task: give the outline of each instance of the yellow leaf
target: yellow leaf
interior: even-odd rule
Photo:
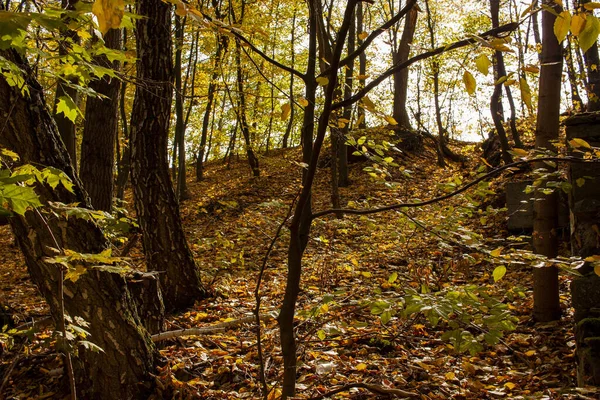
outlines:
[[[182,17],[186,16],[187,12],[186,8],[183,2],[177,2],[176,4],[176,8],[175,12],[178,16]]]
[[[275,389],[270,392],[269,392],[267,400],[277,400],[281,398],[282,397],[282,393],[281,389]]]
[[[526,150],[518,148],[515,148],[511,150],[511,153],[519,157],[527,157],[529,154]]]
[[[494,257],[498,257],[500,256],[503,249],[503,247],[500,247],[490,252],[490,256],[491,255]]]
[[[301,97],[300,99],[299,97],[298,103],[303,107],[305,107],[309,105],[309,104],[308,100],[303,97]]]
[[[469,71],[465,71],[463,75],[463,81],[466,90],[469,95],[473,95],[475,92],[476,86],[476,82],[473,76]]]
[[[523,78],[520,78],[519,83],[520,86],[521,98],[527,107],[531,114],[532,111],[533,113],[532,101],[531,90],[529,86],[527,81]]]
[[[362,363],[358,364],[355,368],[357,371],[361,371],[366,369],[367,367],[368,366],[364,363]]]
[[[92,12],[96,17],[99,29],[103,35],[111,28],[115,29],[120,26],[124,13],[124,0],[96,0],[92,7]]]
[[[361,80],[365,80],[370,76],[368,75],[358,75],[357,74],[356,79]]]
[[[578,138],[576,138],[569,141],[569,145],[574,148],[578,148],[583,147],[588,149],[592,149],[591,148],[590,144],[586,141],[582,139]]]
[[[479,56],[478,56],[475,61],[478,71],[487,76],[488,74],[491,63],[487,56],[483,54]]]
[[[571,31],[574,36],[578,36],[582,32],[584,28],[586,23],[586,19],[585,15],[580,14],[576,14],[572,16],[571,21]]]
[[[562,42],[566,37],[568,33],[571,26],[571,15],[569,11],[565,10],[560,13],[556,19],[554,25],[554,33],[559,42]]]
[[[510,382],[507,382],[503,385],[510,390],[512,390],[517,386],[514,383]]]
[[[317,83],[321,86],[325,86],[329,83],[329,79],[326,77],[318,77],[316,80]]]
[[[375,106],[368,96],[365,96],[362,100],[363,107],[366,109],[370,110],[374,110],[375,108]]]
[[[536,350],[530,350],[526,352],[525,351],[525,355],[529,357],[530,357],[536,354]]]
[[[524,72],[539,73],[539,66],[529,65],[522,68],[522,69]]]
[[[396,125],[398,124],[396,120],[391,116],[385,116],[384,119],[391,125]]]
[[[454,372],[448,372],[444,375],[447,381],[448,380],[452,380],[456,379],[456,376]]]
[[[579,44],[581,48],[584,53],[595,44],[597,40],[600,33],[600,23],[596,17],[590,14],[591,15],[587,15],[585,26],[578,36]]]
[[[360,40],[364,40],[368,37],[368,33],[363,31],[364,32],[359,33],[358,37]]]
[[[596,275],[600,276],[600,265],[598,265],[594,267],[594,271]]]
[[[291,113],[291,106],[288,102],[281,107],[281,120],[287,120],[289,117]]]
[[[595,2],[592,2],[584,4],[584,8],[587,10],[594,10],[600,8],[600,3]]]

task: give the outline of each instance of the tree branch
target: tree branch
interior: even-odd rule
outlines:
[[[410,9],[416,4],[417,0],[411,0],[407,2],[406,6],[399,11],[395,16],[374,30],[363,42],[356,50],[340,61],[340,68],[349,64],[363,53],[366,49],[374,40],[376,38],[391,27],[407,14]],[[330,71],[326,70],[320,75],[325,75]]]
[[[220,21],[215,20],[210,16],[201,10],[199,10],[203,17],[215,26],[226,30],[236,37],[238,39],[247,45],[256,53],[266,61],[275,66],[298,77],[304,81],[306,80],[306,76],[297,70],[281,63],[270,57],[254,45],[244,36],[236,29]]]
[[[237,327],[245,323],[251,323],[256,321],[256,317],[254,315],[235,320],[221,323],[211,326],[199,328],[191,328],[172,331],[162,332],[151,336],[152,341],[156,343],[157,342],[184,336],[200,336],[214,333]],[[265,321],[269,321],[275,319],[274,315],[269,313],[260,315],[260,320]]]
[[[494,37],[504,33],[509,33],[515,30],[521,24],[517,22],[513,22],[485,32],[478,36],[455,42],[418,55],[400,64],[393,66],[384,72],[351,97],[333,104],[332,107],[335,110],[354,104],[369,93],[373,89],[379,85],[384,80],[395,73],[406,68],[419,61],[453,50],[464,47],[477,42],[479,38]]]
[[[453,197],[465,191],[483,181],[498,174],[503,171],[531,163],[548,161],[553,162],[588,163],[600,163],[600,159],[596,160],[587,160],[575,157],[542,157],[514,162],[495,169],[483,175],[460,188],[450,193],[424,201],[409,203],[399,203],[381,207],[369,209],[329,209],[313,213],[312,220],[331,214],[368,215],[403,208],[412,208],[424,206],[436,203]]]

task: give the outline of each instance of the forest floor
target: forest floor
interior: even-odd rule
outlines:
[[[481,198],[470,192],[439,204],[365,216],[327,217],[315,221],[304,260],[302,288],[298,305],[297,337],[299,341],[298,398],[322,399],[327,392],[348,384],[349,389],[328,398],[391,398],[396,388],[417,394],[419,399],[525,399],[600,398],[592,389],[576,389],[573,326],[568,274],[561,274],[561,303],[564,313],[562,321],[536,325],[532,320],[532,267],[507,261],[507,274],[495,283],[493,269],[504,262],[498,249],[509,247],[506,219],[500,177]],[[190,198],[182,203],[181,212],[187,237],[205,281],[215,295],[184,313],[169,317],[167,330],[210,326],[251,316],[255,303],[255,286],[265,253],[299,190],[301,173],[299,148],[260,157],[262,177],[252,178],[245,160],[234,160],[230,167],[220,162],[208,164],[204,182],[188,179]],[[166,362],[157,370],[155,399],[216,399],[261,398],[255,325],[238,323],[230,329],[197,336],[183,337],[158,343]],[[471,159],[466,164],[437,168],[435,154],[429,148],[419,153],[404,154],[386,186],[362,170],[370,163],[351,164],[350,187],[340,189],[343,204],[350,208],[369,208],[417,199],[426,200],[446,192],[442,188],[468,182],[478,169],[480,151],[475,144],[459,143],[453,147]],[[0,398],[13,399],[67,398],[68,390],[64,383],[61,357],[48,345],[52,328],[36,333],[29,341],[0,342]],[[514,318],[516,329],[505,333],[498,343],[489,345],[481,338],[487,329],[473,320],[458,326],[483,347],[473,352],[457,350],[457,343],[442,337],[460,317],[455,309],[433,326],[427,312],[403,313],[410,292],[422,300],[447,292],[462,293],[484,289],[503,303]],[[14,244],[8,227],[0,227],[0,303],[10,307],[18,324],[47,317],[48,309],[30,281],[18,248]],[[288,233],[285,227],[268,260],[260,292],[262,313],[277,315],[285,286]],[[262,347],[270,400],[277,398],[282,366],[276,320],[266,317],[262,327]],[[329,209],[329,167],[318,170],[313,210]],[[131,265],[144,266],[140,248],[131,252]],[[488,305],[480,304],[465,312],[487,312]],[[498,262],[490,262],[490,248]],[[381,390],[378,396],[368,389]]]

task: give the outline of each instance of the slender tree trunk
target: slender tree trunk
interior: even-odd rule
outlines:
[[[184,95],[185,90],[182,84],[182,57],[184,36],[185,22],[180,16],[175,15],[175,33],[177,46],[176,50],[174,67],[175,81],[175,112],[176,116],[175,135],[175,140],[178,150],[178,156],[176,196],[180,202],[189,198],[186,181],[186,162],[185,139],[185,128],[186,130],[184,111]]]
[[[531,19],[532,23],[532,27],[536,52],[538,55],[538,59],[541,63],[542,59],[540,50],[542,45],[542,41],[539,29],[538,12],[532,14],[532,18]],[[535,9],[538,7],[538,0],[534,0],[532,7]]]
[[[280,339],[284,362],[283,395],[284,400],[295,395],[296,365],[296,343],[294,333],[294,322],[295,309],[300,287],[300,282],[303,254],[307,244],[310,229],[312,209],[311,204],[311,192],[310,187],[303,200],[303,204],[297,203],[293,224],[290,228],[290,239],[288,251],[288,272],[284,297],[278,319],[280,330]],[[307,164],[311,162],[313,151],[313,139],[317,83],[315,79],[317,58],[317,19],[322,17],[316,13],[318,8],[315,4],[316,0],[312,0],[308,2],[309,8],[309,37],[308,60],[305,84],[305,97],[308,103],[304,110],[303,124],[301,133],[302,151],[303,162]],[[307,173],[303,170],[303,183],[306,183]]]
[[[339,140],[337,156],[339,162],[338,185],[341,187],[345,187],[349,186],[348,155],[348,145],[346,145],[347,136],[349,131],[352,115],[352,106],[350,105],[345,107],[343,111],[344,127],[339,130],[340,139]],[[352,95],[354,76],[354,62],[351,62],[347,67],[345,71],[344,100],[350,98]],[[355,51],[356,35],[356,19],[353,19],[349,28],[348,37],[347,54],[351,54]]]
[[[91,335],[87,339],[102,348],[103,352],[95,352],[80,348],[78,357],[72,359],[79,397],[87,399],[112,399],[117,392],[122,399],[147,398],[149,385],[152,380],[153,364],[157,353],[146,330],[141,326],[135,301],[129,294],[125,278],[101,269],[90,268],[75,282],[68,280],[64,281],[64,311],[71,317],[80,317],[90,324],[88,330]],[[0,125],[5,127],[0,139],[0,145],[18,153],[22,162],[53,167],[63,171],[70,177],[74,185],[72,194],[59,186],[54,190],[47,185],[38,185],[37,191],[43,204],[49,201],[68,203],[78,203],[84,207],[89,205],[88,199],[60,137],[57,127],[48,111],[42,88],[34,78],[32,72],[16,53],[9,50],[1,50],[0,55],[25,70],[26,82],[30,95],[24,98],[18,89],[9,86],[0,75]],[[67,218],[59,213],[43,219],[43,211],[28,211],[24,217],[11,217],[11,226],[24,256],[30,276],[50,306],[50,312],[58,327],[63,318],[61,300],[58,296],[60,283],[57,265],[46,262],[47,258],[56,255],[48,249],[57,247],[84,253],[98,253],[108,246],[108,242],[96,224],[74,217]]]
[[[587,111],[589,112],[600,111],[600,60],[597,41],[595,41],[589,49],[584,54],[584,58],[587,72],[588,82],[587,88],[588,98],[588,102]],[[581,8],[585,4],[590,2],[590,0],[581,0],[579,1]],[[588,12],[586,10],[585,16]]]
[[[393,117],[399,126],[409,130],[412,129],[406,107],[408,87],[409,68],[405,68],[393,74],[394,84]],[[414,6],[408,13],[405,20],[404,28],[398,49],[393,54],[393,60],[395,66],[407,61],[409,57],[416,27],[418,13]]]
[[[357,8],[357,30],[358,36],[357,45],[360,46],[363,44],[363,40],[361,38],[361,34],[364,30],[363,28],[364,20],[363,3],[359,1]],[[359,104],[357,111],[358,129],[366,129],[365,111]],[[359,56],[359,75],[362,77],[366,76],[366,55],[363,51]],[[360,90],[364,87],[364,79],[361,79],[357,89]]]
[[[221,67],[222,61],[227,50],[228,44],[228,38],[223,35],[217,35],[216,39],[217,43],[215,53],[213,71],[209,83],[205,110],[202,122],[202,128],[199,151],[196,161],[196,180],[200,182],[203,178],[204,168],[204,157],[208,132],[209,124],[213,106],[214,98],[217,86],[217,81]],[[219,21],[223,18],[217,3],[213,2],[213,7],[217,15],[216,17]]]
[[[57,113],[57,106],[60,100],[67,97],[71,99],[76,106],[78,104],[79,94],[77,90],[66,85],[63,81],[59,80],[57,84],[54,106],[54,119],[61,137],[73,162],[76,169],[77,165],[77,153],[76,130],[75,123],[66,117],[64,113]],[[78,43],[79,39],[77,33],[70,29],[66,28],[60,31],[62,39],[59,43],[59,56],[67,56],[72,46],[71,43]],[[61,7],[66,10],[73,11],[79,0],[61,0]],[[70,18],[64,17],[65,26],[68,25]],[[71,83],[77,83],[76,80]]]
[[[565,61],[567,66],[567,70],[571,91],[571,102],[573,111],[577,112],[581,112],[584,104],[582,99],[579,93],[579,89],[577,75],[573,61],[572,38],[570,34],[567,37],[567,46],[565,54]]]
[[[238,106],[238,114],[241,131],[245,141],[246,153],[250,167],[254,176],[256,177],[260,176],[259,163],[253,149],[252,144],[249,125],[247,120],[246,107],[246,99],[244,89],[244,80],[241,62],[241,45],[238,39],[236,39],[236,51],[235,55],[237,72]]]
[[[137,14],[143,17],[136,22],[136,31],[138,60],[136,68],[138,81],[146,83],[146,87],[137,87],[132,114],[132,178],[134,189],[136,210],[143,235],[144,250],[149,270],[162,272],[160,278],[164,295],[166,310],[180,310],[193,305],[194,301],[205,295],[193,257],[187,243],[181,222],[178,206],[170,177],[167,157],[168,131],[171,107],[173,71],[171,53],[171,18],[170,5],[155,0],[137,0]]]
[[[540,74],[538,109],[535,148],[540,151],[548,151],[557,152],[554,142],[558,141],[562,66],[562,50],[553,31],[554,22],[557,16],[546,10],[542,10],[543,41],[542,52],[542,64]],[[536,253],[552,258],[557,256],[558,243],[556,231],[558,226],[557,197],[556,191],[549,195],[543,194],[539,188],[536,192],[536,198],[534,204],[534,221],[533,244]],[[550,321],[559,319],[561,314],[559,296],[558,269],[554,266],[534,268],[534,297],[533,316],[536,321]],[[548,173],[556,172],[556,167],[552,167],[544,163],[539,163],[535,168],[544,170]],[[544,0],[544,4],[560,13],[561,7],[551,0]]]
[[[119,108],[120,112],[121,124],[123,138],[126,143],[123,149],[120,160],[118,161],[117,170],[116,190],[118,199],[123,201],[124,195],[125,187],[129,179],[130,171],[131,146],[129,129],[129,119],[126,110],[126,96],[127,82],[123,81],[120,86]],[[127,50],[126,46],[127,40],[127,29],[123,28],[123,50]],[[123,63],[123,70],[125,70],[127,63]]]
[[[282,148],[287,148],[289,144],[290,136],[292,131],[295,113],[294,98],[294,82],[295,78],[294,74],[290,74],[290,84],[289,88],[290,98],[290,115],[286,129],[283,138]],[[295,37],[296,21],[297,11],[295,7],[292,19],[291,37],[290,41],[291,57],[291,68],[295,68]]]
[[[112,208],[114,181],[115,146],[118,136],[119,101],[120,91],[120,83],[119,79],[106,76],[90,83],[90,88],[106,98],[88,96],[86,107],[84,126],[81,149],[80,176],[83,184],[90,196],[92,205],[96,209],[110,212]],[[121,31],[111,28],[104,37],[106,47],[112,49],[121,49]],[[98,65],[118,71],[119,67],[118,62],[110,62],[104,55],[94,60]]]
[[[490,109],[496,132],[500,141],[502,153],[502,157],[505,163],[509,163],[512,162],[512,158],[509,153],[510,147],[504,126],[504,112],[502,102],[502,93],[503,83],[497,83],[494,88],[490,103]],[[507,75],[504,64],[503,55],[501,51],[497,50],[494,53],[494,79],[496,82],[501,78]],[[497,28],[499,25],[499,14],[500,0],[490,0],[490,4],[492,21],[492,28]]]

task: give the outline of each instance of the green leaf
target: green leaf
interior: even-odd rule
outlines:
[[[388,283],[390,283],[390,284],[395,282],[396,281],[398,277],[398,273],[394,272],[395,273],[392,273],[388,279]]]
[[[587,15],[584,29],[581,32],[578,37],[580,46],[583,52],[587,52],[597,40],[598,36],[600,33],[600,23],[596,17],[592,15]]]
[[[25,186],[19,186],[12,184],[0,188],[0,199],[3,199],[2,203],[8,202],[12,210],[16,213],[23,216],[28,209],[39,207],[42,205],[38,197],[33,188]]]
[[[76,105],[71,97],[67,95],[60,97],[56,107],[56,113],[63,113],[65,117],[69,119],[71,122],[75,123],[76,118],[78,113],[81,114],[81,112]]]
[[[585,183],[585,179],[583,178],[578,178],[576,181],[576,183],[578,187],[582,187]]]
[[[320,340],[325,340],[326,338],[326,333],[322,330],[318,330],[317,335]]]
[[[387,310],[383,312],[380,317],[382,324],[386,324],[390,321],[392,316],[390,311],[388,310]]]
[[[506,267],[502,265],[503,266],[499,266],[494,269],[493,274],[494,281],[496,282],[503,278],[506,273]]]

